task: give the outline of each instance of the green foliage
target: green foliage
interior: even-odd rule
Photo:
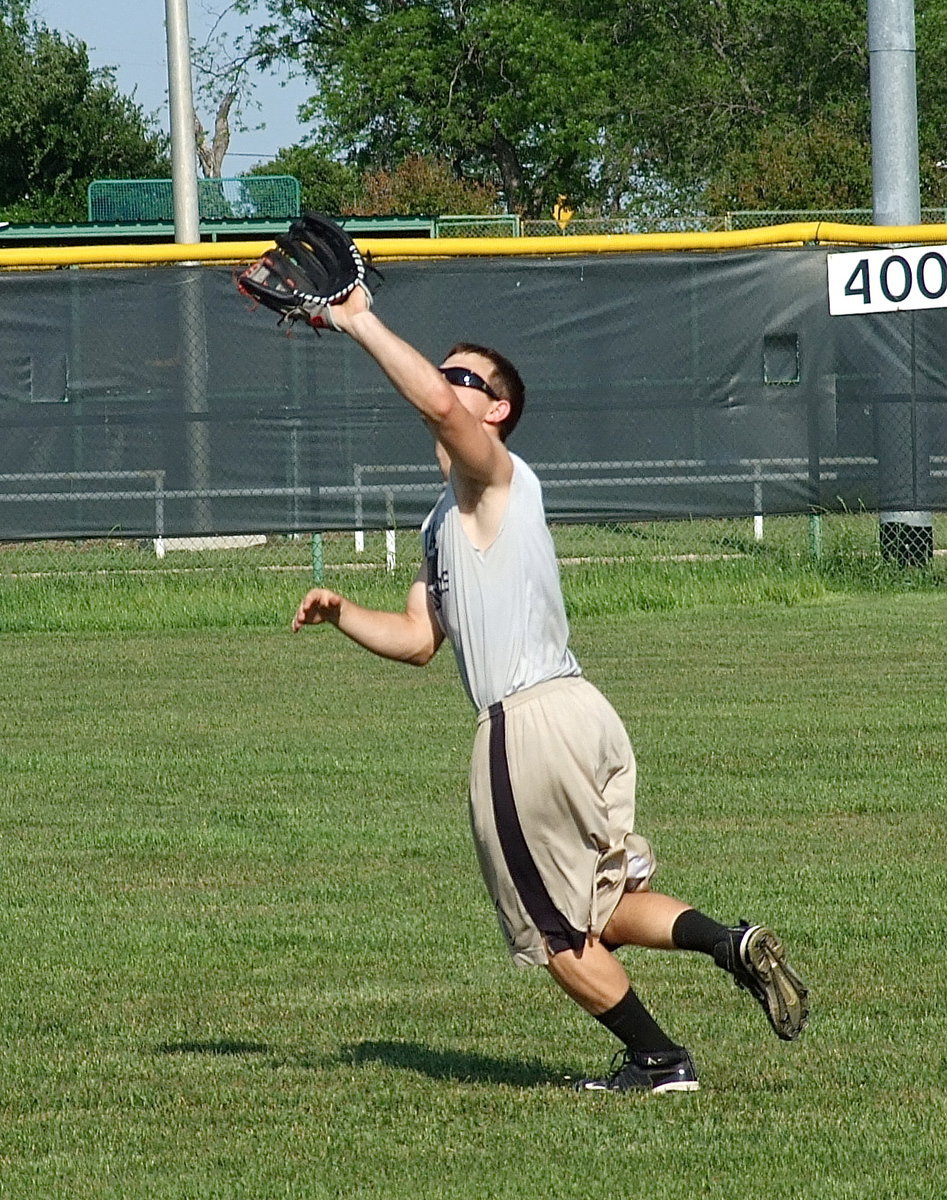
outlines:
[[[827,116],[818,116],[801,125],[790,117],[780,117],[756,131],[745,147],[735,147],[723,160],[705,190],[710,211],[767,209],[771,210],[872,208],[872,170],[870,141],[866,139],[857,119],[850,111],[840,109]]]
[[[687,0],[672,5],[660,0],[642,0],[619,26],[616,51],[627,70],[634,72],[640,101],[635,113],[635,131],[642,147],[664,177],[680,186],[702,183],[708,207],[778,207],[788,193],[791,207],[827,206],[833,189],[824,187],[819,172],[825,158],[822,145],[831,154],[840,140],[865,143],[867,132],[867,35],[865,6],[857,0],[784,0],[778,5],[759,0],[729,0],[724,4]],[[848,190],[859,188],[864,180],[860,167]],[[773,182],[759,173],[772,169],[777,177]],[[845,113],[845,124],[835,127],[838,112]]]
[[[326,148],[297,145],[280,151],[272,161],[254,166],[248,173],[257,177],[273,174],[291,174],[301,182],[302,209],[340,215],[371,215],[432,216],[452,213],[475,214],[497,212],[499,202],[495,188],[457,176],[446,162],[428,156],[412,155],[392,167],[362,170],[338,161]]]
[[[338,215],[350,211],[359,193],[358,173],[355,169],[337,161],[326,151],[318,147],[295,145],[280,150],[273,160],[253,166],[246,174],[257,176],[276,175],[292,175],[300,181],[302,210]]]
[[[723,2],[643,0],[628,11],[618,34],[618,52],[641,88],[634,126],[642,149],[664,179],[679,187],[703,186],[703,205],[712,212],[732,207],[774,209],[871,207],[870,122],[867,7],[862,0],[728,0]],[[947,96],[941,62],[947,14],[942,0],[917,0],[917,73],[919,98],[922,204],[943,204],[947,186],[936,162],[944,158],[942,132]]]
[[[166,138],[156,133],[139,106],[118,91],[110,71],[91,69],[85,44],[29,21],[29,5],[15,4],[0,8],[0,215],[15,222],[78,221],[86,219],[86,188],[91,179],[111,177],[167,177]]]
[[[499,211],[499,202],[496,190],[471,180],[458,178],[443,161],[420,155],[411,155],[391,170],[383,169],[365,171],[362,177],[359,197],[351,212],[363,215],[398,214],[408,216],[431,216],[451,214],[485,214]]]
[[[526,3],[522,0],[460,0],[452,4],[415,0],[408,3],[343,3],[330,19],[307,4],[269,0],[274,23],[258,32],[264,56],[291,58],[312,76],[316,89],[307,113],[324,127],[333,147],[364,168],[391,170],[415,154],[448,161],[455,175],[501,188],[508,207],[530,215],[545,214],[560,192],[582,202],[590,192],[609,77],[599,23],[588,19],[580,4]]]
[[[265,0],[272,22],[256,32],[254,47],[264,60],[287,59],[311,77],[314,90],[308,110],[336,151],[365,169],[390,171],[411,155],[430,155],[450,163],[454,175],[498,187],[507,206],[528,216],[546,215],[560,192],[584,213],[714,211],[729,208],[867,207],[871,203],[867,11],[863,0],[644,0],[631,5],[612,0],[535,0],[344,0],[329,11],[306,0]],[[942,0],[916,0],[922,197],[927,206],[947,202],[942,131],[947,113],[947,84],[940,60],[947,31],[947,7]]]
[[[946,159],[943,133],[947,108],[947,80],[943,68],[943,49],[947,41],[947,4],[942,0],[915,0],[917,59],[920,163],[922,203],[930,206],[947,205],[947,173],[940,164]]]

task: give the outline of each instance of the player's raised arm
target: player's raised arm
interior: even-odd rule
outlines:
[[[453,466],[468,480],[484,485],[508,482],[512,469],[509,457],[497,432],[510,412],[509,401],[490,390],[493,394],[471,387],[460,388],[452,384],[442,371],[386,326],[367,306],[363,292],[356,292],[332,310],[336,328],[345,332],[373,357],[399,392],[423,417],[440,445],[445,449]],[[475,371],[467,374],[484,383]]]
[[[479,489],[504,487],[512,476],[512,465],[503,443],[511,415],[511,400],[481,375],[481,368],[464,361],[450,361],[439,369],[371,313],[373,270],[346,231],[325,216],[309,213],[292,224],[288,233],[276,238],[277,246],[240,274],[237,285],[244,294],[281,314],[281,320],[308,322],[315,328],[347,333],[372,356],[406,400],[422,415],[462,482],[476,493]],[[462,367],[466,382],[458,383],[455,377]]]

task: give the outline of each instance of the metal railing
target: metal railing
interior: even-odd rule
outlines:
[[[764,485],[794,483],[806,485],[836,481],[850,468],[877,467],[878,459],[870,455],[823,458],[814,477],[808,458],[781,458],[741,459],[728,463],[703,459],[542,462],[532,463],[545,491],[584,488],[744,484],[751,489],[746,515],[753,515],[755,540],[762,540],[765,510]],[[363,552],[365,500],[370,497],[384,498],[387,528],[387,561],[390,569],[394,567],[395,500],[398,495],[435,496],[444,486],[438,468],[432,464],[356,464],[353,473],[353,484],[319,488],[321,495],[352,496],[355,522],[355,550]],[[430,481],[366,483],[370,476],[434,476]],[[946,476],[947,471],[934,471],[934,463],[947,463],[947,457],[931,458],[932,476]],[[569,472],[566,477],[554,477],[557,472]]]
[[[336,497],[351,500],[356,553],[365,550],[366,507],[373,498],[384,501],[387,563],[391,570],[396,564],[395,534],[398,527],[398,497],[424,498],[431,503],[445,485],[436,464],[360,464],[354,465],[352,483],[308,486],[207,488],[167,488],[164,470],[35,472],[0,474],[0,504],[86,502],[101,503],[146,500],[153,506],[153,538],[156,555],[163,558],[167,544],[166,504],[173,501],[206,501],[219,499]],[[762,541],[767,485],[795,484],[808,487],[837,481],[854,472],[876,469],[879,461],[873,456],[845,456],[821,458],[815,471],[808,458],[750,458],[728,461],[701,459],[659,460],[584,460],[532,463],[546,493],[588,489],[731,485],[747,486],[747,502],[743,515],[753,517],[755,538]],[[143,481],[149,487],[73,487],[53,489],[8,490],[9,485],[43,483],[69,485],[112,484],[132,481]],[[929,456],[931,478],[947,478],[947,455]]]

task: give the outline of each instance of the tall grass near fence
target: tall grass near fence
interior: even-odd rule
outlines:
[[[394,569],[387,569],[392,544],[383,532],[367,533],[363,550],[356,550],[352,534],[323,535],[316,556],[311,538],[273,537],[263,547],[171,554],[159,560],[150,545],[123,541],[10,545],[0,548],[0,631],[138,629],[283,625],[301,593],[317,578],[325,584],[372,606],[400,606],[416,569],[420,550],[417,530],[395,531]],[[805,517],[768,518],[762,540],[756,539],[751,521],[702,521],[603,526],[557,526],[554,531],[570,616],[681,609],[707,604],[804,603],[849,594],[937,591],[947,583],[947,558],[938,553],[924,569],[903,569],[882,560],[878,550],[878,521],[867,513],[826,519],[820,529],[819,556],[813,554],[810,522]],[[938,546],[947,540],[945,518],[938,515],[935,527]]]

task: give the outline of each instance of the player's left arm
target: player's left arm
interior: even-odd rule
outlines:
[[[412,665],[425,666],[434,656],[442,643],[444,635],[431,607],[426,584],[426,572],[421,568],[408,593],[404,611],[399,613],[366,608],[327,588],[313,588],[305,595],[293,617],[292,630],[297,633],[306,624],[331,624],[359,645],[377,655]]]

